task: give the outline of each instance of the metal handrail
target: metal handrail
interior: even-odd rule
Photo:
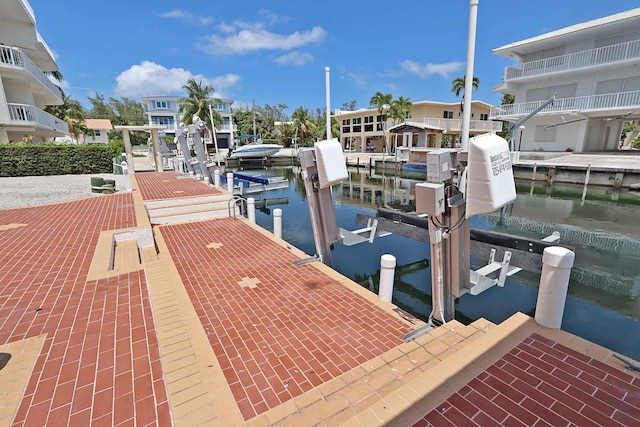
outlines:
[[[241,214],[242,212],[242,207],[244,207],[244,211],[245,213],[248,209],[247,200],[245,197],[238,195],[234,195],[233,197],[229,199],[228,204],[228,214],[230,218],[232,215],[231,210],[232,212],[232,201],[234,206],[235,205],[239,202],[241,203]],[[236,210],[237,209],[233,208],[233,217],[234,221],[237,220],[236,215]]]

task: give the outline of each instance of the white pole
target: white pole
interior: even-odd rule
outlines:
[[[535,314],[535,321],[544,327],[559,329],[561,326],[564,309],[571,271],[575,258],[575,253],[568,249],[562,247],[555,246],[545,248],[543,255],[543,264]]]
[[[282,210],[278,208],[274,209],[273,213],[274,219],[274,235],[279,238],[281,239],[282,237]]]
[[[209,104],[209,110],[211,123],[211,127],[212,137],[213,139],[216,152],[216,158],[218,168],[220,166],[219,153],[215,126],[213,121],[212,108],[210,102]]]
[[[471,113],[472,87],[474,63],[475,45],[477,16],[478,0],[470,0],[470,11],[468,31],[467,61],[466,66],[463,113],[463,119],[461,141],[461,148],[464,152],[468,150],[469,133]]]
[[[131,192],[132,190],[132,185],[131,180],[130,173],[127,162],[126,161],[122,161],[121,163],[122,173],[124,177],[125,187],[125,188],[127,192]]]
[[[247,208],[248,218],[250,222],[254,224],[256,223],[255,208],[255,199],[253,198],[248,198],[247,201]]]
[[[381,264],[379,290],[379,299],[384,302],[391,302],[393,293],[394,279],[396,263],[396,258],[392,255],[386,254],[381,256],[380,265]]]
[[[214,184],[216,188],[221,188],[221,181],[220,174],[220,170],[215,170],[214,173]]]
[[[331,121],[330,98],[330,67],[325,67],[325,75],[326,97],[326,126],[327,140],[331,140]]]
[[[228,174],[227,172],[227,190],[231,193],[233,193],[233,186],[234,188],[233,181],[233,173],[229,172]]]

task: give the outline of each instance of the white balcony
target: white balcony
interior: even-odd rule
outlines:
[[[67,134],[69,133],[68,125],[63,121],[56,117],[34,106],[24,104],[8,103],[10,122],[13,125],[27,125],[42,129],[42,128],[56,132]]]
[[[225,124],[218,127],[217,125],[216,127],[216,131],[219,132],[229,132],[234,131],[232,132],[237,132],[237,125],[231,125]]]
[[[594,112],[605,112],[610,111],[615,114],[615,110],[621,109],[626,110],[636,108],[640,108],[640,91],[631,91],[627,92],[622,92],[598,95],[557,99],[551,104],[544,108],[539,114],[550,113],[575,112],[585,113]],[[529,102],[503,105],[491,108],[490,118],[499,120],[509,117],[519,117],[530,113],[546,101]]]
[[[406,120],[410,122],[426,124],[431,127],[435,128],[442,129],[448,132],[460,132],[462,129],[462,119],[427,118],[410,118]],[[502,122],[497,122],[485,120],[470,120],[470,132],[487,132],[502,131]]]
[[[534,61],[521,63],[520,68],[506,67],[504,78],[505,82],[510,80],[521,79],[527,77],[560,72],[615,63],[617,62],[636,59],[640,58],[640,39],[628,42],[602,47]]]
[[[24,52],[19,49],[6,46],[0,46],[0,68],[26,71],[32,78],[46,88],[58,101],[62,102],[62,95],[60,90],[38,67]]]

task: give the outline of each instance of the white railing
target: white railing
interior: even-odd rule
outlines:
[[[521,63],[520,68],[506,67],[504,76],[505,80],[515,79],[523,77],[581,68],[602,64],[631,59],[640,58],[640,39],[628,42],[568,54],[535,61]]]
[[[236,132],[237,130],[237,125],[221,125],[220,127],[216,126],[216,130],[218,131],[227,132],[233,131]]]
[[[411,122],[425,124],[431,127],[441,129],[448,131],[461,131],[462,127],[462,119],[427,118],[413,118],[407,119],[407,122]],[[500,131],[502,128],[502,123],[485,120],[470,120],[470,131],[487,131],[485,132]]]
[[[60,132],[69,133],[68,125],[63,121],[56,117],[36,107],[30,105],[24,104],[8,103],[9,115],[12,122],[26,123],[38,125]]]
[[[19,49],[6,46],[0,46],[0,65],[6,65],[25,69],[37,80],[46,87],[57,97],[62,101],[62,95],[60,90],[35,64],[26,54]]]
[[[549,113],[573,111],[578,111],[583,112],[621,108],[640,108],[640,91],[631,91],[627,92],[622,92],[579,97],[557,99],[551,104],[544,108],[540,113]],[[531,102],[503,105],[491,108],[490,119],[497,119],[507,116],[522,116],[530,113],[540,106],[544,101]]]

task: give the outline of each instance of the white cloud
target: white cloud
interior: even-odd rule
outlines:
[[[287,54],[281,56],[275,59],[275,62],[281,65],[288,65],[301,66],[313,61],[313,56],[306,52],[302,52],[294,51]]]
[[[186,22],[202,25],[206,25],[212,22],[213,18],[209,16],[203,17],[194,15],[193,13],[184,11],[180,9],[174,9],[170,11],[160,15],[162,18],[175,19]]]
[[[204,51],[215,55],[242,54],[262,50],[289,50],[297,48],[322,41],[327,36],[327,32],[322,28],[317,26],[308,31],[299,31],[289,34],[279,34],[271,32],[265,29],[263,23],[249,24],[239,21],[232,24],[222,24],[217,27],[226,35],[212,35],[207,37],[205,44],[199,47]]]
[[[461,62],[453,62],[438,64],[429,63],[424,65],[421,65],[414,61],[406,60],[400,63],[401,68],[406,71],[424,78],[434,74],[438,74],[445,78],[449,78],[453,72],[457,71],[465,64]]]
[[[353,84],[360,88],[364,88],[367,86],[367,82],[372,76],[365,74],[356,73],[344,67],[338,67],[343,74],[342,78],[345,78],[352,81]]]
[[[194,74],[182,68],[168,68],[150,61],[143,61],[138,65],[134,65],[121,73],[116,78],[116,85],[114,91],[118,96],[124,96],[134,98],[139,98],[143,96],[172,95],[185,94],[181,86],[186,83],[189,78],[193,78],[197,81],[202,80],[203,84],[213,85],[216,91],[215,96],[221,98],[225,97],[225,92],[239,82],[240,76],[233,74],[229,74],[212,78],[207,78],[200,74]]]

